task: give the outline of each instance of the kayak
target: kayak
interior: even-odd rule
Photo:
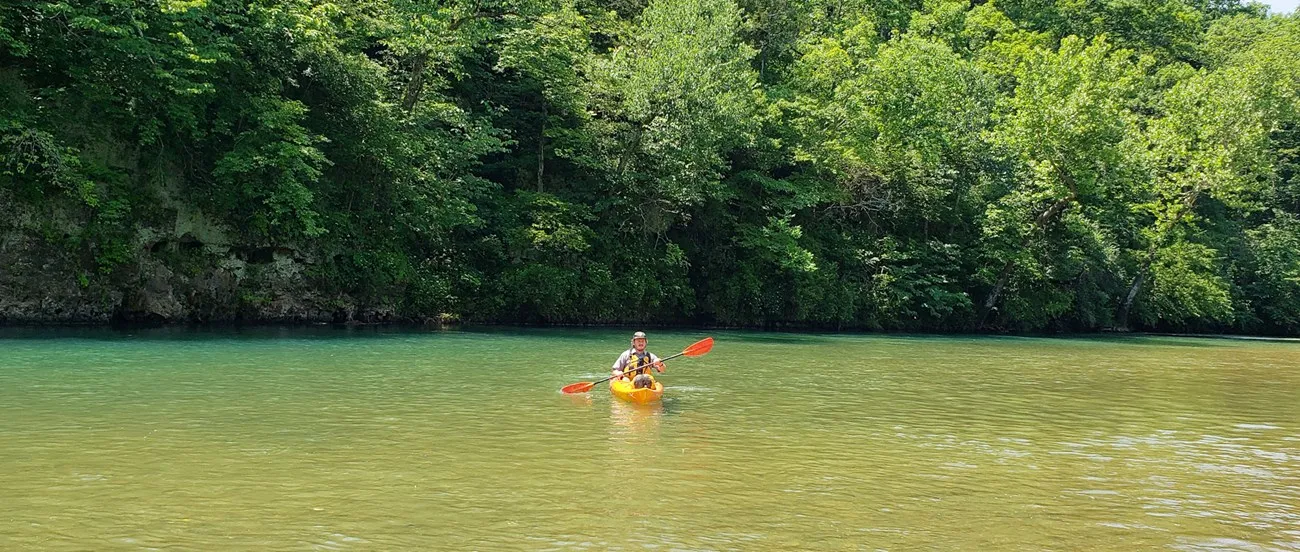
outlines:
[[[664,390],[662,383],[655,381],[652,388],[644,388],[634,389],[633,385],[630,381],[621,379],[610,380],[610,389],[612,394],[616,397],[625,401],[640,404],[645,404],[660,400],[663,394]]]

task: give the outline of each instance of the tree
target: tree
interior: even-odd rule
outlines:
[[[1090,41],[1068,36],[1056,52],[1040,48],[1031,49],[1012,73],[1017,83],[1014,94],[999,101],[996,125],[988,137],[1018,165],[1015,185],[985,211],[985,257],[1002,266],[998,271],[983,270],[981,276],[992,284],[982,304],[982,319],[989,317],[1019,267],[1042,279],[1044,274],[1031,246],[1073,206],[1110,211],[1125,195],[1125,187],[1131,183],[1136,125],[1134,99],[1150,61],[1136,58],[1127,50],[1117,50],[1102,38]]]
[[[743,143],[748,137],[755,98],[756,76],[748,63],[754,51],[739,40],[740,12],[731,0],[655,0],[642,12],[638,25],[626,45],[616,48],[600,67],[602,104],[611,132],[623,137],[613,155],[615,169],[610,177],[614,193],[640,208],[660,211],[665,215],[680,212],[680,205],[701,201],[725,164],[720,153],[727,144]],[[663,231],[663,223],[643,227],[653,231]]]
[[[1285,33],[1262,39],[1220,69],[1203,69],[1167,92],[1160,106],[1165,115],[1151,122],[1147,132],[1149,162],[1155,173],[1151,201],[1140,206],[1154,218],[1142,236],[1148,246],[1120,308],[1117,322],[1125,324],[1153,264],[1172,255],[1192,255],[1202,261],[1175,265],[1181,268],[1176,277],[1182,285],[1162,287],[1167,290],[1190,290],[1189,280],[1206,293],[1178,294],[1178,299],[1155,299],[1164,307],[1182,303],[1180,318],[1201,318],[1208,314],[1221,321],[1227,321],[1231,313],[1226,296],[1226,282],[1213,270],[1215,253],[1212,248],[1184,243],[1198,218],[1196,206],[1204,198],[1209,198],[1242,215],[1263,208],[1264,193],[1273,182],[1274,168],[1270,140],[1281,122],[1297,115],[1297,91],[1300,75],[1293,61],[1300,53],[1300,34],[1289,36]],[[1147,317],[1154,319],[1167,317],[1163,310],[1155,307]],[[1218,306],[1199,306],[1208,301]]]

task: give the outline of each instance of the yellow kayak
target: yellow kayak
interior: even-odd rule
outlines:
[[[610,380],[610,389],[612,394],[618,398],[632,403],[643,404],[649,403],[660,400],[663,394],[664,390],[662,383],[655,381],[652,387],[648,388],[644,388],[634,389],[631,381],[623,379]]]

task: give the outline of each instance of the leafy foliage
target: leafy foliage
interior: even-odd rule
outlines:
[[[1258,5],[1226,0],[789,1],[785,0],[459,0],[449,1],[13,0],[0,4],[0,230],[28,232],[80,258],[79,283],[131,289],[140,263],[158,261],[189,274],[228,261],[216,256],[182,261],[139,244],[179,226],[180,213],[202,213],[228,236],[230,255],[253,249],[298,251],[320,293],[391,306],[401,316],[549,323],[680,322],[918,330],[1086,330],[1121,327],[1296,333],[1300,323],[1300,16],[1267,16]]]

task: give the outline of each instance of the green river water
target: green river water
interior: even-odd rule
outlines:
[[[742,332],[651,331],[650,350],[666,356],[709,334],[718,340],[708,356],[669,362],[663,403],[642,408],[613,401],[604,385],[585,397],[558,393],[564,384],[600,378],[628,341],[625,330],[410,331],[321,329],[212,331],[7,330],[0,333],[0,550],[935,550],[1300,551],[1300,343],[1151,337],[1074,339],[773,334]]]

